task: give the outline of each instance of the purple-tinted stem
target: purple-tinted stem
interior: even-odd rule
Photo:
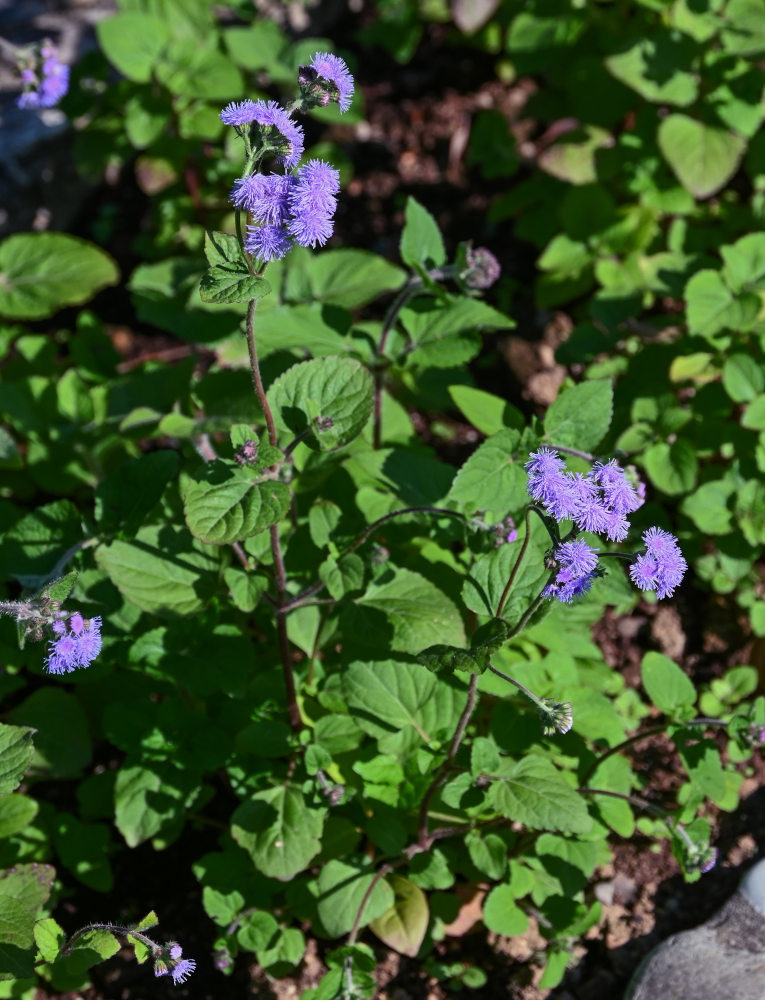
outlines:
[[[379,449],[381,445],[381,419],[383,374],[382,359],[389,335],[395,324],[399,313],[409,299],[421,289],[424,281],[418,276],[413,276],[407,283],[397,296],[391,305],[385,317],[379,343],[376,350],[378,362],[374,374],[373,444],[374,449]]]
[[[501,617],[505,604],[516,576],[526,552],[530,538],[530,515],[533,510],[540,518],[548,531],[550,532],[547,518],[541,509],[532,504],[527,508],[525,516],[525,524],[526,530],[521,549],[499,601],[496,613],[496,617]],[[554,543],[556,540],[551,534],[551,537]]]
[[[666,732],[668,724],[654,726],[638,732],[627,738],[623,741],[609,748],[602,754],[594,760],[581,779],[585,784],[603,761],[618,752],[648,736]],[[723,720],[715,718],[700,717],[683,723],[684,726],[708,726],[727,727],[728,723]]]

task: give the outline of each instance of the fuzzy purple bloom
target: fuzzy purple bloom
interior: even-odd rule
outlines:
[[[656,590],[658,600],[672,595],[675,589],[681,582],[687,568],[687,563],[682,554],[675,535],[653,526],[643,534],[645,553],[638,556],[630,568],[630,575],[634,583],[642,590]]]
[[[169,954],[171,959],[175,961],[179,960],[182,956],[182,947],[176,943],[171,946]]]
[[[583,539],[578,539],[563,543],[556,549],[555,556],[562,569],[570,573],[572,579],[585,576],[594,570],[598,561],[597,550],[592,548]]]
[[[312,58],[310,65],[320,79],[328,85],[329,99],[337,102],[341,113],[346,112],[350,106],[354,91],[354,80],[343,59],[333,54],[318,52]]]
[[[17,106],[22,109],[47,108],[57,105],[67,92],[69,84],[69,67],[58,59],[57,49],[52,43],[46,40],[41,47],[39,55],[43,62],[35,70],[28,64],[21,72],[21,79],[26,90],[17,98]]]
[[[274,174],[254,174],[237,180],[232,189],[230,200],[235,206],[246,209],[257,222],[272,226],[281,226],[286,221],[288,210],[288,196],[294,182],[290,175]]]
[[[191,959],[182,959],[177,962],[172,970],[172,977],[175,985],[182,983],[196,970],[196,962]]]
[[[263,127],[274,129],[281,137],[281,145],[277,157],[278,161],[284,165],[285,169],[291,169],[297,165],[303,153],[304,145],[304,133],[302,127],[295,123],[286,110],[275,101],[256,101],[252,119]]]
[[[290,232],[298,244],[305,247],[325,244],[333,232],[333,217],[337,202],[335,195],[339,189],[339,172],[324,161],[315,159],[305,164],[298,172],[296,182],[289,195],[289,206],[293,217],[288,226]]]
[[[47,669],[50,674],[60,674],[70,672],[79,667],[86,667],[96,658],[101,649],[101,618],[97,616],[86,622],[80,613],[76,612],[69,619],[70,630],[66,629],[63,620],[54,622],[52,628],[58,638],[50,642]]]
[[[281,259],[291,250],[292,244],[287,234],[281,226],[248,226],[244,244],[246,252],[265,262],[269,262]]]
[[[718,852],[716,847],[712,847],[709,852],[706,859],[702,864],[700,870],[702,874],[708,873],[717,864]]]
[[[616,513],[624,515],[635,511],[642,505],[643,501],[634,487],[627,478],[623,470],[614,459],[606,463],[596,461],[593,465],[591,475],[592,481],[602,489],[604,502],[607,507]]]
[[[224,124],[238,127],[254,121],[257,110],[256,102],[249,99],[239,102],[231,102],[220,112],[219,116]]]

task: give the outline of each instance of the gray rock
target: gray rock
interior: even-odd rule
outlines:
[[[635,971],[624,1000],[718,1000],[725,996],[735,1000],[763,1000],[765,996],[765,859],[750,869],[736,893],[716,914],[700,927],[673,935],[650,953]]]

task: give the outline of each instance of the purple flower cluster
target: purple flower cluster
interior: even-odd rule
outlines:
[[[655,590],[659,599],[672,595],[682,579],[687,568],[687,563],[677,543],[677,539],[670,533],[656,527],[652,527],[643,534],[645,553],[637,556],[630,569],[631,580],[642,590]]]
[[[50,642],[47,663],[47,671],[52,674],[68,673],[79,667],[86,667],[98,656],[102,646],[101,631],[102,620],[98,616],[86,621],[78,611],[69,618],[69,630],[63,620],[56,620],[51,627],[58,638]]]
[[[154,973],[157,977],[171,973],[175,985],[184,982],[196,970],[196,962],[192,959],[182,959],[182,948],[178,943],[173,943],[168,950],[155,960]],[[168,961],[171,967],[168,968]]]
[[[316,52],[312,58],[310,68],[315,73],[319,87],[323,90],[322,99],[322,104],[328,104],[331,100],[338,104],[340,112],[344,113],[349,109],[354,91],[354,80],[343,59],[330,53]]]
[[[274,101],[253,101],[248,99],[241,102],[231,102],[219,115],[224,123],[239,128],[254,122],[261,127],[261,138],[264,144],[271,144],[277,153],[277,160],[287,169],[291,169],[297,165],[303,153],[304,147],[304,133],[302,127],[295,122],[284,108]]]
[[[638,509],[644,501],[616,461],[612,460],[607,463],[595,462],[590,472],[586,474],[566,472],[565,464],[554,450],[542,447],[537,453],[532,453],[525,467],[529,477],[527,489],[530,496],[544,507],[546,513],[557,521],[572,519],[579,529],[597,534],[603,534],[612,541],[623,541],[627,536],[629,525],[626,515]]]
[[[336,195],[339,189],[339,172],[323,160],[313,159],[292,175],[256,174],[237,180],[231,193],[231,201],[236,207],[244,208],[258,225],[248,225],[244,245],[246,251],[262,261],[267,262],[283,258],[295,243],[305,247],[325,244],[333,232],[333,218],[337,202]]]
[[[612,541],[624,541],[630,529],[627,515],[638,509],[644,502],[643,484],[633,485],[615,459],[605,463],[596,460],[587,474],[571,473],[555,450],[543,447],[531,455],[525,466],[528,476],[527,491],[534,501],[542,506],[546,514],[558,521],[571,519],[579,530],[604,535]],[[670,533],[653,526],[643,536],[646,552],[635,556],[629,573],[633,581],[641,590],[655,590],[659,599],[672,595],[688,567],[675,537]],[[556,548],[554,556],[560,568],[555,580],[546,588],[545,596],[568,603],[589,590],[597,574],[597,551],[580,540],[563,543]]]
[[[542,595],[549,599],[555,598],[564,603],[571,603],[590,589],[594,580],[598,575],[595,570],[598,562],[597,549],[593,549],[583,539],[577,539],[560,544],[555,550],[554,556],[560,568],[553,583],[547,586]]]
[[[16,102],[18,107],[24,109],[46,108],[56,106],[67,92],[69,84],[69,67],[59,61],[56,47],[47,39],[39,50],[42,63],[40,70],[28,66],[21,71],[21,78],[25,89]]]

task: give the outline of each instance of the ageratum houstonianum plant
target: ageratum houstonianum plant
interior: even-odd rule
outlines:
[[[216,197],[235,212],[230,232],[207,232],[201,298],[231,318],[233,337],[179,379],[183,388],[160,401],[153,371],[108,383],[122,447],[133,444],[130,462],[102,474],[94,500],[51,559],[52,572],[36,562],[40,533],[68,512],[22,522],[14,552],[34,551],[17,582],[37,591],[0,605],[17,622],[20,642],[37,642],[26,665],[43,700],[81,715],[120,766],[86,776],[82,818],[45,814],[61,857],[86,835],[98,840],[112,815],[124,850],[146,843],[183,854],[188,823],[205,832],[207,853],[191,860],[201,906],[217,929],[212,954],[185,958],[180,944],[146,936],[157,919],[91,924],[70,935],[42,910],[26,924],[28,967],[63,988],[79,958],[112,956],[127,942],[163,983],[183,984],[194,970],[229,973],[244,952],[270,976],[291,975],[306,951],[305,933],[338,943],[311,998],[371,997],[376,990],[371,937],[422,962],[427,974],[480,987],[481,971],[440,964],[437,952],[464,896],[473,894],[487,928],[498,935],[520,935],[533,919],[547,940],[542,987],[556,986],[577,942],[601,917],[585,888],[616,837],[667,837],[687,878],[696,879],[716,862],[705,804],[733,808],[741,762],[765,740],[765,700],[743,706],[733,683],[722,682],[716,708],[669,658],[649,651],[642,662],[642,690],[630,689],[606,663],[588,632],[608,604],[627,615],[637,602],[668,601],[685,584],[687,536],[649,496],[637,468],[609,442],[614,390],[609,379],[567,384],[542,419],[527,420],[506,401],[476,388],[465,365],[481,351],[481,332],[513,325],[481,297],[501,278],[498,260],[487,248],[462,245],[450,259],[435,219],[413,198],[404,205],[399,266],[370,252],[328,246],[342,193],[334,164],[306,153],[300,115],[331,105],[348,111],[355,85],[342,59],[320,51],[298,72],[296,100],[238,99],[219,112],[240,159]],[[629,762],[633,742],[660,733],[675,747],[686,776],[676,800],[667,802]],[[0,724],[1,754],[11,796],[30,765],[33,714],[28,727]],[[442,414],[464,418],[480,442],[458,470],[435,448]],[[16,850],[35,850],[45,834],[34,832]],[[728,735],[724,766],[713,732]],[[136,409],[119,411],[121,391]]]

